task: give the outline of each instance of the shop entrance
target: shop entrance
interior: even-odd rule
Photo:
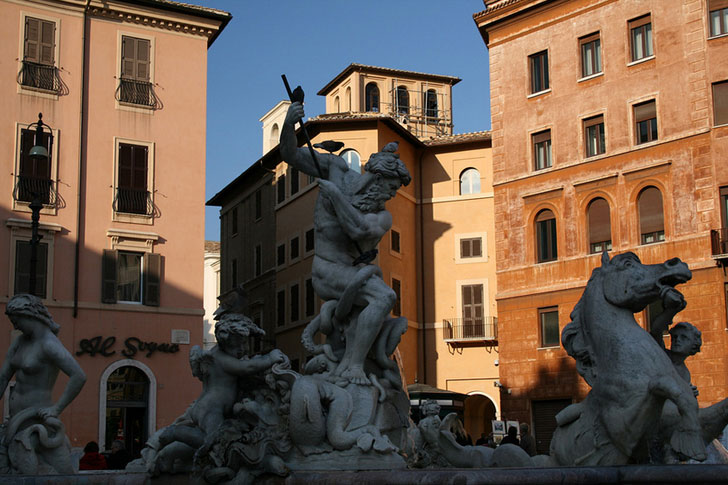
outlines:
[[[106,411],[105,448],[110,449],[113,440],[120,440],[124,442],[127,451],[132,458],[137,458],[147,440],[149,432],[148,414],[149,400],[149,379],[142,370],[131,366],[125,366],[117,369],[110,374],[106,383]]]

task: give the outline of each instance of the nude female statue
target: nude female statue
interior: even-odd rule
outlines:
[[[15,386],[9,397],[10,418],[0,433],[2,440],[0,447],[0,473],[41,474],[74,472],[70,457],[70,445],[65,435],[65,429],[58,416],[79,393],[86,381],[86,376],[80,366],[56,336],[60,328],[38,297],[27,294],[20,294],[10,298],[5,311],[16,330],[23,333],[11,343],[0,373],[0,393],[4,393],[11,379],[15,376]],[[53,403],[52,392],[60,369],[70,378],[59,400]]]

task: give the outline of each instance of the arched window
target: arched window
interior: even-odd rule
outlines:
[[[396,90],[396,101],[397,105],[396,112],[399,114],[409,114],[409,94],[407,88],[404,86],[398,86]]]
[[[334,111],[335,113],[339,113],[340,111],[340,100],[338,96],[336,96],[334,100]]]
[[[639,224],[641,237],[641,244],[650,244],[664,241],[665,237],[664,230],[664,221],[663,204],[661,192],[655,186],[650,186],[643,189],[638,196]]]
[[[346,112],[352,111],[351,104],[351,88],[347,86],[345,93],[345,105],[344,107]]]
[[[425,111],[425,115],[428,122],[435,122],[438,115],[438,104],[436,91],[433,89],[428,89],[424,94],[423,104]]]
[[[269,143],[269,147],[271,148],[275,146],[279,143],[280,135],[280,130],[278,125],[277,123],[272,126],[270,133]]]
[[[365,90],[365,107],[367,112],[380,112],[379,89],[376,83],[371,82],[366,85]]]
[[[554,214],[551,210],[545,209],[539,212],[535,220],[535,225],[537,256],[538,263],[552,261],[556,260],[558,256],[557,249],[556,219]]]
[[[361,171],[361,158],[357,151],[352,149],[344,151],[341,155],[347,163],[350,169],[360,173]]]
[[[468,168],[461,173],[460,178],[460,194],[462,195],[475,194],[480,193],[480,175],[478,170],[474,168]]]
[[[142,448],[148,439],[148,414],[150,382],[145,373],[139,368],[132,366],[124,366],[116,369],[108,377],[106,384],[105,446],[108,450],[114,440],[120,440],[124,442],[127,450],[131,456],[135,458],[139,456]]]
[[[587,210],[588,227],[589,249],[589,253],[600,253],[606,250],[612,250],[611,233],[610,210],[608,202],[603,198],[599,197],[592,200],[589,204]]]

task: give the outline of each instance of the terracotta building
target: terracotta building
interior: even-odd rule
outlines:
[[[393,313],[407,317],[410,326],[398,348],[407,384],[422,384],[448,391],[443,399],[444,407],[463,413],[468,431],[476,438],[490,427],[490,420],[500,415],[497,382],[497,323],[495,307],[494,221],[489,132],[454,135],[450,95],[459,78],[355,64],[349,65],[318,93],[326,97],[326,113],[309,119],[305,124],[314,144],[328,139],[345,143],[339,153],[354,170],[363,170],[369,156],[391,141],[399,141],[399,153],[414,179],[386,205],[393,216],[393,228],[382,238],[376,263],[382,268],[384,280],[400,295]],[[264,156],[207,203],[221,207],[222,291],[230,290],[237,281],[248,288],[258,275],[275,275],[275,288],[267,293],[267,308],[273,308],[261,318],[268,336],[291,358],[294,368],[301,369],[309,357],[300,343],[301,332],[317,313],[320,305],[311,285],[311,265],[313,257],[313,210],[318,191],[316,179],[297,171],[282,161],[276,144],[289,102],[281,102],[262,118]],[[253,199],[249,186],[275,197],[263,201],[263,211],[274,210],[274,219],[255,220],[243,201]],[[260,267],[247,263],[240,274],[240,260],[261,261]],[[261,312],[251,307],[250,315]],[[236,236],[232,227],[241,228]]]
[[[611,255],[632,250],[646,263],[659,263],[675,256],[683,259],[693,272],[692,281],[680,287],[689,304],[678,319],[690,321],[702,331],[702,352],[687,361],[703,407],[726,397],[728,373],[725,258],[728,170],[724,162],[728,153],[728,4],[719,0],[643,1],[583,0],[486,0],[484,11],[473,15],[489,52],[495,204],[501,395],[503,413],[510,419],[532,422],[540,451],[547,451],[555,413],[562,407],[585,396],[588,387],[575,372],[573,361],[560,346],[560,333],[604,249]],[[655,304],[636,317],[645,328],[659,309]]]
[[[188,369],[189,345],[202,344],[203,302],[206,82],[208,48],[232,17],[226,12],[164,0],[122,0],[111,2],[94,0],[32,1],[0,1],[2,76],[0,80],[0,162],[4,195],[0,203],[0,312],[14,294],[29,291],[30,203],[36,197],[41,204],[38,273],[35,289],[61,327],[59,339],[74,354],[87,375],[86,386],[61,416],[73,446],[83,446],[92,439],[108,450],[113,439],[123,439],[135,455],[151,433],[173,421],[199,393],[201,386]],[[49,150],[49,159],[34,160],[29,153],[37,141],[29,127],[42,111],[45,134],[39,142]],[[7,349],[14,334],[7,320],[0,333],[0,349]],[[54,393],[59,397],[68,379],[61,374]],[[5,413],[11,385],[3,397]]]

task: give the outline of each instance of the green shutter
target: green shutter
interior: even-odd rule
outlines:
[[[143,277],[144,281],[143,304],[150,306],[160,306],[160,291],[161,273],[162,257],[158,254],[145,253],[144,258],[144,262]]]
[[[117,283],[117,270],[118,252],[115,250],[103,250],[102,261],[102,303],[116,303]]]

